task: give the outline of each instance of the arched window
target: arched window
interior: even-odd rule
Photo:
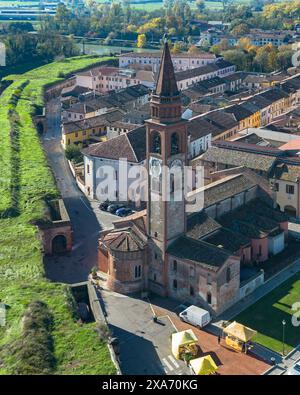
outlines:
[[[178,153],[179,151],[179,139],[177,134],[176,132],[171,135],[171,154],[173,155]]]
[[[212,300],[212,296],[210,292],[208,292],[207,295],[207,303],[210,304],[211,304]]]
[[[161,153],[161,138],[159,133],[158,132],[154,132],[152,136],[152,147],[151,151],[154,153],[162,154]]]
[[[228,267],[226,271],[226,282],[229,283],[231,279],[231,271],[229,267]]]
[[[177,262],[175,259],[173,262],[173,271],[175,271],[176,273],[177,269]]]

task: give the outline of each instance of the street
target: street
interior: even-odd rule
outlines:
[[[54,99],[47,103],[46,113],[47,125],[47,131],[44,135],[42,141],[47,157],[71,220],[73,232],[73,248],[71,253],[65,255],[53,257],[45,257],[45,268],[47,277],[54,281],[69,283],[69,284],[86,281],[92,267],[96,265],[97,259],[97,247],[99,231],[112,226],[112,222],[116,220],[116,216],[105,212],[101,212],[98,207],[98,202],[90,202],[79,189],[71,172],[60,143],[61,136],[60,123],[61,110],[59,99]]]

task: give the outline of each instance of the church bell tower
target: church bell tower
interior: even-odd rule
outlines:
[[[186,231],[186,220],[184,194],[184,169],[187,159],[187,121],[181,118],[181,97],[178,89],[168,43],[165,40],[156,87],[151,96],[150,104],[151,110],[151,118],[146,121],[147,133],[148,200],[147,205],[147,220],[148,234],[150,239],[149,278],[153,290],[166,295],[168,286],[168,264],[166,255],[167,247],[175,240]]]

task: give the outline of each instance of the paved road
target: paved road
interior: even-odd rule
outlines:
[[[140,299],[134,296],[127,296],[109,291],[101,290],[103,305],[107,315],[107,319],[113,335],[119,339],[120,349],[120,360],[122,373],[127,375],[131,374],[166,375],[173,374],[177,375],[186,374],[190,374],[190,371],[183,361],[176,360],[172,354],[171,349],[171,335],[175,330],[170,320],[166,317],[159,318],[159,323],[154,323],[152,319],[153,314],[149,302]]]
[[[65,204],[71,219],[73,234],[73,250],[69,254],[57,257],[45,257],[45,263],[46,275],[50,280],[68,283],[76,283],[86,280],[91,268],[96,265],[97,259],[97,245],[99,230],[112,227],[112,221],[116,219],[114,215],[100,211],[96,201],[90,202],[82,193],[79,189],[70,170],[62,148],[60,144],[61,133],[60,126],[60,117],[61,113],[59,100],[56,99],[49,102],[46,109],[47,123],[47,132],[43,138],[43,145],[47,155],[49,163],[52,169]]]

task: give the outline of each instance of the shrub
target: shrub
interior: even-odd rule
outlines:
[[[75,163],[79,163],[83,161],[83,156],[81,152],[81,146],[77,145],[70,145],[72,146],[68,146],[65,152],[67,159]]]

